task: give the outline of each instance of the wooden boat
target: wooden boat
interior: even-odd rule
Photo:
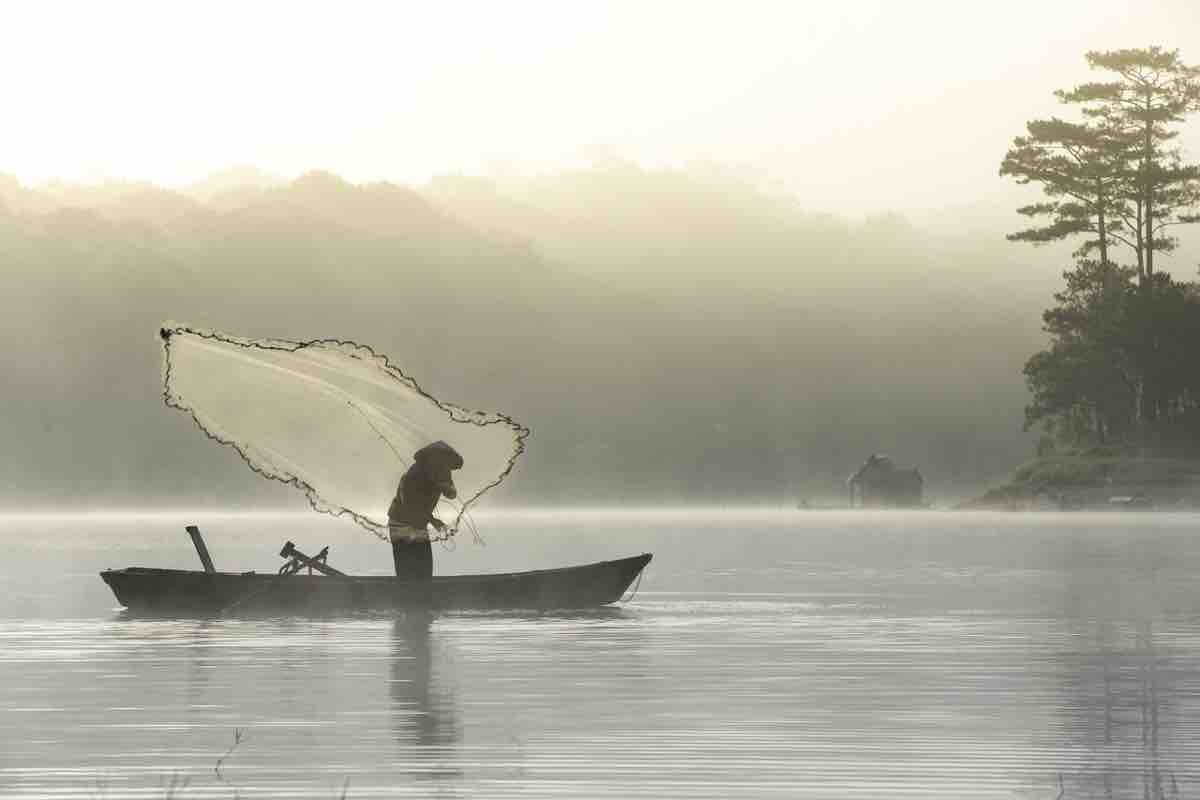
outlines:
[[[353,611],[492,609],[574,609],[601,606],[618,601],[651,560],[650,554],[572,567],[521,572],[435,577],[429,582],[412,582],[389,576],[349,576],[324,564],[327,548],[315,557],[304,556],[289,541],[280,554],[292,559],[279,574],[217,572],[213,567],[198,530],[188,527],[206,570],[200,571],[130,567],[99,573],[121,604],[133,612],[157,614],[217,614],[277,612],[302,614]],[[296,574],[305,568],[322,574]]]

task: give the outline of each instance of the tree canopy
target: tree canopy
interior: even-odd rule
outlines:
[[[1185,65],[1177,51],[1153,47],[1086,53],[1090,68],[1110,73],[1110,80],[1083,83],[1071,89],[1054,92],[1063,104],[1078,106],[1081,118],[1077,123],[1054,118],[1028,122],[1026,135],[1016,137],[1001,164],[1000,173],[1023,184],[1038,183],[1051,201],[1024,206],[1017,211],[1032,218],[1049,218],[1049,223],[1010,234],[1010,240],[1043,243],[1081,234],[1090,235],[1076,253],[1082,258],[1098,251],[1101,262],[1108,263],[1110,244],[1127,246],[1136,258],[1139,279],[1145,281],[1155,273],[1155,252],[1171,252],[1178,244],[1172,228],[1200,221],[1194,210],[1200,198],[1200,166],[1186,163],[1181,151],[1172,145],[1185,118],[1200,109],[1200,67]]]
[[[1187,116],[1200,109],[1200,68],[1185,65],[1177,51],[1151,47],[1086,53],[1089,67],[1109,73],[1112,78],[1054,92],[1063,103],[1078,106],[1080,120],[1032,120],[1003,158],[999,172],[1024,184],[1039,184],[1049,201],[1023,206],[1017,212],[1045,223],[1008,235],[1009,240],[1040,244],[1081,235],[1086,237],[1075,253],[1077,265],[1063,274],[1066,284],[1042,319],[1051,345],[1030,358],[1023,370],[1034,400],[1026,409],[1026,427],[1040,422],[1067,441],[1135,441],[1143,445],[1200,447],[1200,366],[1192,356],[1200,347],[1200,285],[1177,281],[1155,264],[1155,253],[1170,253],[1179,244],[1173,229],[1200,221],[1200,166],[1187,163],[1181,150],[1172,144]],[[1115,254],[1132,253],[1134,266],[1122,266]]]

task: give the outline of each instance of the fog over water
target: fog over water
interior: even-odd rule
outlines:
[[[5,10],[15,36],[0,65],[27,77],[10,88],[0,150],[0,255],[8,282],[0,310],[7,406],[0,418],[0,508],[190,505],[297,508],[297,497],[258,482],[159,406],[157,328],[167,318],[253,337],[343,337],[373,345],[444,400],[510,414],[534,429],[527,460],[494,500],[558,504],[681,502],[787,504],[841,500],[844,477],[877,450],[923,470],[931,501],[948,504],[1001,479],[1031,451],[1022,430],[1022,363],[1044,343],[1039,317],[1069,264],[1069,246],[1034,249],[1003,241],[1023,221],[1011,210],[1039,195],[995,176],[1005,149],[1029,118],[1062,112],[1051,92],[1089,79],[1084,50],[1158,43],[1188,51],[1200,34],[1187,3],[1010,3],[986,9],[945,2],[893,4],[859,0],[827,8],[803,4],[599,4],[571,11],[536,3],[427,9],[418,15],[357,3],[336,12],[261,4],[250,10],[217,3],[179,17],[153,5],[42,4]],[[1193,276],[1197,250],[1186,242],[1165,266],[1183,280]],[[23,70],[49,38],[57,49],[42,70]],[[1197,134],[1186,127],[1177,144],[1194,154]]]
[[[199,504],[298,508],[299,498],[260,481],[161,403],[159,327],[167,318],[247,336],[304,339],[331,335],[370,344],[444,401],[507,413],[533,429],[527,456],[495,499],[527,504],[686,502],[793,504],[800,498],[841,501],[845,476],[877,450],[923,470],[930,500],[947,503],[1000,478],[1030,454],[1032,437],[1022,434],[1022,363],[1044,341],[1038,320],[1062,268],[1059,251],[1018,249],[999,234],[934,234],[892,214],[855,223],[800,211],[794,200],[726,169],[651,169],[612,163],[526,183],[450,177],[416,188],[384,184],[354,185],[326,172],[263,189],[242,177],[235,192],[213,200],[131,183],[58,193],[14,183],[0,190],[9,211],[0,216],[0,242],[11,284],[0,326],[9,342],[7,407],[0,424],[9,457],[0,463],[3,507],[125,507]]]
[[[550,208],[563,193],[594,210],[539,219],[529,206],[481,181],[443,181],[421,191],[386,185],[355,186],[320,173],[241,199],[230,211],[151,188],[116,187],[77,209],[34,189],[10,188],[10,207],[27,210],[0,218],[0,240],[17,281],[0,325],[15,344],[5,438],[22,456],[0,466],[5,505],[133,506],[141,504],[293,502],[257,479],[161,403],[159,326],[168,318],[245,335],[302,339],[332,335],[372,345],[444,401],[510,414],[533,429],[528,455],[507,488],[523,503],[667,501],[793,503],[799,495],[841,495],[841,482],[871,451],[885,450],[929,473],[933,495],[967,491],[1005,471],[1027,454],[1028,439],[1020,434],[1020,363],[1037,342],[1037,289],[1021,300],[999,289],[1003,270],[1020,268],[1004,242],[933,242],[896,217],[857,226],[800,213],[791,202],[729,175],[602,166],[529,187]],[[657,222],[626,201],[648,195],[675,206],[671,218]],[[1032,283],[1047,289],[1054,269],[1048,266]],[[516,220],[503,233],[498,218],[505,213]]]

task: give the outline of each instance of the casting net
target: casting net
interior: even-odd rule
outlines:
[[[472,411],[438,400],[372,348],[349,341],[326,339],[303,342],[246,339],[169,323],[161,329],[164,351],[163,397],[167,405],[188,413],[208,437],[234,448],[256,474],[303,489],[313,509],[336,516],[345,515],[378,537],[387,539],[387,507],[416,450],[438,440],[451,444],[463,457],[465,465],[454,473],[458,500],[441,499],[435,514],[447,523],[447,529],[433,538],[448,538],[469,522],[468,510],[482,495],[508,477],[530,431],[503,414]]]

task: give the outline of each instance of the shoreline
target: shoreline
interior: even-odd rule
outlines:
[[[1039,457],[1016,468],[1008,482],[988,490],[984,494],[957,504],[955,510],[1024,511],[1035,510],[1080,511],[1200,511],[1200,459],[1150,456],[1124,456],[1103,452],[1098,454],[1046,456]]]

